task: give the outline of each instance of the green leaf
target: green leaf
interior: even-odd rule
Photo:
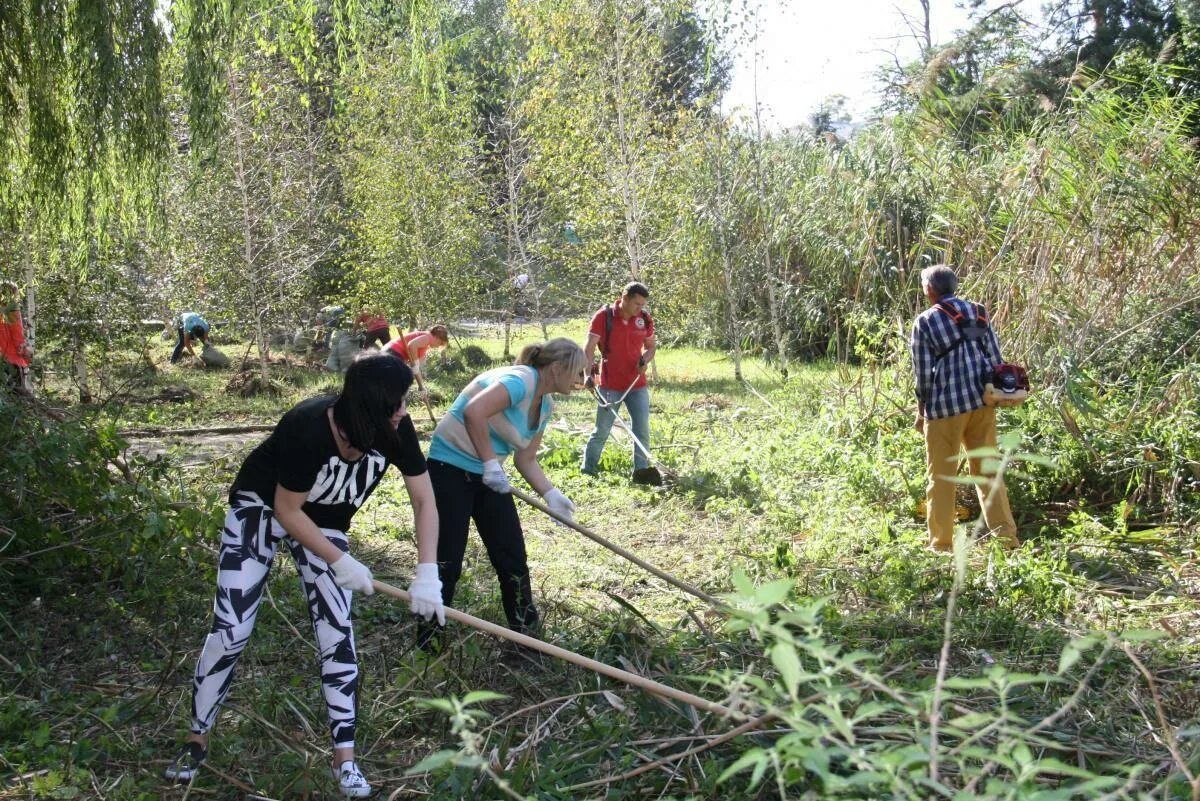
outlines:
[[[771,647],[770,656],[773,664],[779,672],[790,695],[795,697],[802,670],[799,659],[793,646],[785,643],[776,643]]]
[[[1135,629],[1122,632],[1118,635],[1120,640],[1128,642],[1136,642],[1153,641],[1165,638],[1167,636],[1165,632],[1153,629]]]
[[[793,580],[789,579],[781,579],[762,585],[756,589],[754,595],[756,600],[764,606],[768,606],[780,603],[786,599],[794,584]]]
[[[462,705],[466,706],[487,701],[507,699],[506,695],[490,691],[471,691],[462,700]]]
[[[454,750],[441,750],[431,754],[406,770],[405,775],[412,775],[434,771],[452,761],[459,755],[459,752]]]
[[[731,777],[741,771],[753,765],[758,773],[760,765],[764,766],[768,760],[768,753],[758,747],[746,752],[733,763],[723,771],[717,779],[717,783],[723,783]]]
[[[1102,635],[1091,634],[1071,640],[1063,649],[1057,671],[1060,675],[1066,672],[1078,662],[1084,653],[1097,645],[1103,639]]]

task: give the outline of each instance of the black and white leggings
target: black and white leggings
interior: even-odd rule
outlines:
[[[197,664],[193,680],[192,733],[206,734],[213,726],[219,708],[229,690],[236,664],[249,639],[278,544],[284,540],[296,562],[319,650],[322,683],[334,748],[354,746],[357,702],[358,668],[350,614],[351,592],[337,585],[326,562],[293,539],[274,518],[272,510],[254,493],[239,493],[234,506],[226,516],[221,541],[213,622]],[[320,529],[343,553],[349,549],[346,533],[332,529]]]

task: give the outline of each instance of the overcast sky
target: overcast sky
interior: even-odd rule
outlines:
[[[877,103],[872,73],[881,63],[892,63],[892,52],[898,53],[903,64],[916,58],[919,49],[900,12],[907,12],[916,23],[922,11],[918,0],[759,0],[757,88],[759,100],[764,106],[764,123],[770,118],[772,128],[790,127],[805,121],[827,96],[838,93],[848,96],[848,107],[856,121],[864,118]],[[754,42],[748,42],[736,56],[731,86],[723,104],[727,112],[738,106],[752,112],[755,80]],[[932,35],[935,45],[948,41],[967,22],[967,14],[956,7],[954,0],[931,0]]]

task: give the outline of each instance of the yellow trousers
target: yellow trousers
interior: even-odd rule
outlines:
[[[940,550],[952,550],[955,518],[955,482],[951,480],[958,474],[961,465],[963,445],[968,451],[986,447],[997,447],[995,408],[985,406],[964,414],[925,421],[924,427],[927,461],[927,521],[931,547]],[[1011,547],[1017,546],[1019,541],[1005,486],[1001,479],[976,486],[985,525],[997,539]],[[970,457],[969,472],[974,476],[984,475],[982,457]]]

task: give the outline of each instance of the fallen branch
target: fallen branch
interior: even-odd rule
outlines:
[[[739,718],[745,716],[729,708],[695,695],[586,657],[546,642],[514,631],[446,606],[445,611],[446,617],[493,635],[579,666],[636,687],[652,694],[682,702],[698,709],[729,717]],[[372,583],[377,591],[407,602],[411,600],[408,593],[382,581],[376,580]]]
[[[555,513],[548,507],[530,495],[514,487],[511,491],[513,495],[527,504],[594,541],[676,587],[704,601],[719,611],[725,611],[727,606],[714,597],[652,565],[634,554],[579,524]]]
[[[221,426],[205,428],[165,429],[153,429],[149,428],[124,430],[118,433],[124,437],[160,437],[183,436],[200,436],[212,434],[228,434],[273,431],[277,424],[271,424],[251,424],[236,426]]]

